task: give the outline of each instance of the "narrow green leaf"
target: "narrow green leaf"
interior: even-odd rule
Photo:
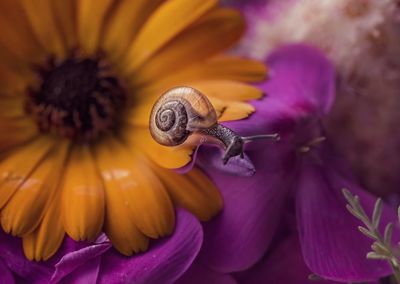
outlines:
[[[367,253],[366,257],[369,259],[387,259],[387,257],[383,255],[378,254],[374,252],[370,252],[368,253]]]
[[[372,221],[373,228],[378,229],[380,220],[381,219],[382,211],[382,199],[380,198],[379,197],[375,203],[375,204],[373,212]]]
[[[358,195],[354,196],[354,204],[353,208],[361,215],[365,218],[364,219],[368,220],[368,223],[370,223],[369,220],[368,215],[367,215],[362,207],[358,196],[356,196]]]
[[[346,208],[354,217],[355,217],[360,220],[364,222],[365,219],[364,216],[363,216],[352,207],[348,204],[347,203]]]
[[[359,231],[365,235],[366,236],[374,240],[377,240],[378,238],[374,233],[365,228],[361,226],[358,226]]]
[[[390,253],[391,255],[389,248],[388,249],[385,245],[378,242],[374,242],[371,246],[372,250],[378,254],[383,255],[390,257]]]
[[[384,243],[387,245],[391,245],[392,240],[393,224],[394,223],[388,223],[385,228],[384,235]]]
[[[400,223],[400,205],[398,208],[398,223]]]
[[[369,219],[367,215],[363,209],[360,203],[359,197],[357,195],[353,196],[351,192],[347,189],[343,187],[342,192],[345,198],[348,202],[350,204],[346,205],[346,206],[349,211],[357,218],[361,220],[366,224],[370,225],[370,223]]]
[[[353,205],[354,203],[354,198],[351,192],[346,188],[342,188],[342,192],[345,198],[349,204]]]

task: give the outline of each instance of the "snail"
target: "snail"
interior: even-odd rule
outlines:
[[[190,87],[175,87],[164,93],[155,103],[151,112],[149,127],[151,135],[155,141],[164,146],[177,146],[183,144],[190,136],[197,137],[191,141],[202,141],[196,144],[208,143],[216,143],[220,145],[224,148],[225,152],[222,158],[223,163],[226,165],[230,158],[237,156],[244,157],[243,151],[243,147],[245,143],[258,139],[272,139],[279,140],[279,134],[270,134],[242,137],[226,126],[219,124],[217,114],[207,96],[195,89]]]

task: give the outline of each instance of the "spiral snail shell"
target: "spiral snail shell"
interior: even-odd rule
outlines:
[[[154,140],[163,145],[168,146],[176,146],[185,142],[192,133],[213,138],[221,143],[225,149],[225,153],[222,159],[225,165],[231,157],[240,155],[243,158],[243,145],[248,142],[258,139],[279,139],[279,134],[273,134],[259,135],[248,137],[241,137],[229,128],[218,123],[216,111],[206,96],[199,91],[190,87],[176,87],[168,91],[162,95],[155,104],[151,112],[149,125],[150,133]]]
[[[158,100],[153,107],[150,118],[150,132],[153,138],[159,143],[166,146],[175,146],[183,143],[192,132],[209,128],[217,123],[217,115],[208,98],[197,90],[189,87],[176,87],[163,94]]]

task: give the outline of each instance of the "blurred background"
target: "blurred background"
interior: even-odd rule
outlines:
[[[285,43],[300,42],[307,43],[322,49],[334,63],[337,71],[337,98],[333,110],[324,122],[330,139],[334,140],[337,150],[349,160],[361,184],[370,191],[387,199],[396,204],[399,202],[398,194],[400,190],[400,42],[400,1],[394,0],[235,0],[225,0],[223,3],[240,7],[244,12],[248,22],[248,32],[240,47],[236,52],[262,59],[273,49]]]

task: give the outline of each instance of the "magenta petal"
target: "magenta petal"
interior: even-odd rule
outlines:
[[[220,215],[210,222],[204,224],[205,235],[202,253],[202,261],[213,269],[225,273],[244,270],[258,261],[266,251],[279,222],[284,199],[291,181],[294,164],[294,158],[291,154],[291,145],[280,143],[255,151],[249,151],[248,155],[252,159],[257,170],[252,178],[230,176],[211,170],[205,166],[204,169],[220,189],[224,199],[224,208]]]
[[[279,49],[269,56],[267,62],[271,69],[271,76],[270,80],[263,84],[263,90],[268,94],[275,96],[279,95],[279,101],[295,109],[303,111],[313,111],[314,114],[321,116],[328,113],[332,106],[335,96],[335,72],[332,65],[325,56],[317,49],[304,45],[291,45]]]
[[[61,283],[85,284],[97,283],[97,280],[99,272],[101,261],[101,257],[97,257],[92,259],[88,262],[81,266],[70,274],[69,274],[64,278],[62,279]]]
[[[316,116],[320,117],[329,112],[335,97],[335,75],[333,66],[319,50],[308,46],[298,44],[283,47],[277,50],[270,55],[267,60],[267,65],[270,70],[270,79],[259,85],[266,95],[263,99],[251,102],[255,106],[256,111],[249,119],[226,123],[226,125],[238,131],[242,135],[250,135],[268,133],[266,130],[274,129],[280,132],[286,130],[291,131],[294,126],[299,122],[307,118]]]
[[[239,176],[243,176],[247,177],[255,175],[256,170],[254,165],[246,153],[244,155],[243,159],[238,156],[231,158],[225,166],[222,161],[223,150],[215,147],[204,146],[200,149],[198,157],[197,164],[202,167],[207,168],[210,172],[215,170],[221,173],[230,175]]]
[[[309,46],[303,45],[289,45],[281,48],[272,53],[267,60],[267,64],[271,70],[270,75],[270,79],[263,84],[261,86],[267,95],[277,99],[295,111],[301,114],[311,111],[316,115],[321,116],[329,112],[335,97],[335,74],[333,66],[323,54],[318,50]]]
[[[111,243],[101,243],[99,244],[95,244],[89,245],[81,249],[67,253],[63,256],[59,262],[55,266],[56,270],[51,279],[51,283],[57,283],[69,274],[73,274],[78,269],[86,265],[90,265],[89,263],[94,261],[111,248]],[[85,271],[82,277],[86,277]],[[87,273],[91,273],[88,270]]]
[[[184,174],[192,170],[193,166],[194,166],[197,159],[197,156],[200,146],[197,146],[194,150],[191,156],[192,156],[191,161],[184,166],[179,168],[175,169],[175,171],[181,174]]]
[[[279,245],[275,247],[271,253],[249,270],[239,274],[240,283],[241,282],[249,284],[268,283],[300,284],[312,284],[318,283],[323,284],[336,283],[338,282],[324,281],[313,281],[309,280],[309,275],[312,273],[304,262],[298,240],[296,236],[290,236],[283,240]]]
[[[0,283],[10,284],[14,284],[15,282],[14,278],[11,271],[10,270],[0,258]]]
[[[195,163],[201,164],[205,162],[211,167],[217,170],[227,174],[239,176],[252,176],[255,172],[255,168],[249,157],[245,153],[243,160],[239,157],[235,157],[231,158],[225,166],[222,161],[223,150],[215,146],[207,145],[202,145],[197,147],[192,155],[192,159],[187,165],[175,170],[179,173],[183,174],[189,172],[193,167]],[[207,160],[201,159],[205,152],[207,152]],[[203,153],[203,155],[198,155],[199,151]]]
[[[189,267],[198,253],[202,244],[203,236],[201,225],[195,217],[183,210],[177,210],[177,223],[173,235],[153,244],[147,252],[131,257],[125,257],[113,250],[106,254],[103,259],[100,272],[99,283],[150,283],[154,284],[161,283],[172,283],[182,275]]]
[[[242,158],[238,156],[232,157],[225,166],[221,160],[221,156],[222,154],[220,151],[219,155],[214,155],[214,159],[210,159],[211,164],[209,165],[215,168],[215,169],[227,174],[232,174],[230,175],[249,177],[254,175],[256,171],[255,167],[250,159],[246,153],[244,153],[244,157]]]
[[[297,204],[298,218],[298,224],[303,254],[306,263],[313,272],[327,279],[349,282],[372,281],[391,273],[390,267],[384,261],[367,260],[366,255],[373,241],[360,233],[357,228],[361,223],[346,210],[346,202],[340,189],[347,188],[359,196],[366,210],[367,214],[371,214],[375,199],[360,188],[346,175],[340,174],[334,167],[341,166],[330,159],[321,155],[323,162],[318,162],[309,157],[305,159],[298,186]],[[384,205],[382,220],[384,224],[389,220],[395,221],[394,210]],[[345,164],[338,169],[341,171],[346,168]]]
[[[203,283],[212,284],[236,284],[237,282],[232,276],[228,274],[224,274],[216,272],[210,269],[206,266],[202,264],[198,261],[195,261],[191,266],[185,273],[175,284],[205,284]]]
[[[22,248],[22,243],[20,238],[16,238],[6,234],[0,228],[0,257],[6,265],[13,273],[23,279],[28,279],[30,283],[47,283],[52,275],[53,270],[52,266],[47,263],[40,263],[28,260],[23,253]]]

